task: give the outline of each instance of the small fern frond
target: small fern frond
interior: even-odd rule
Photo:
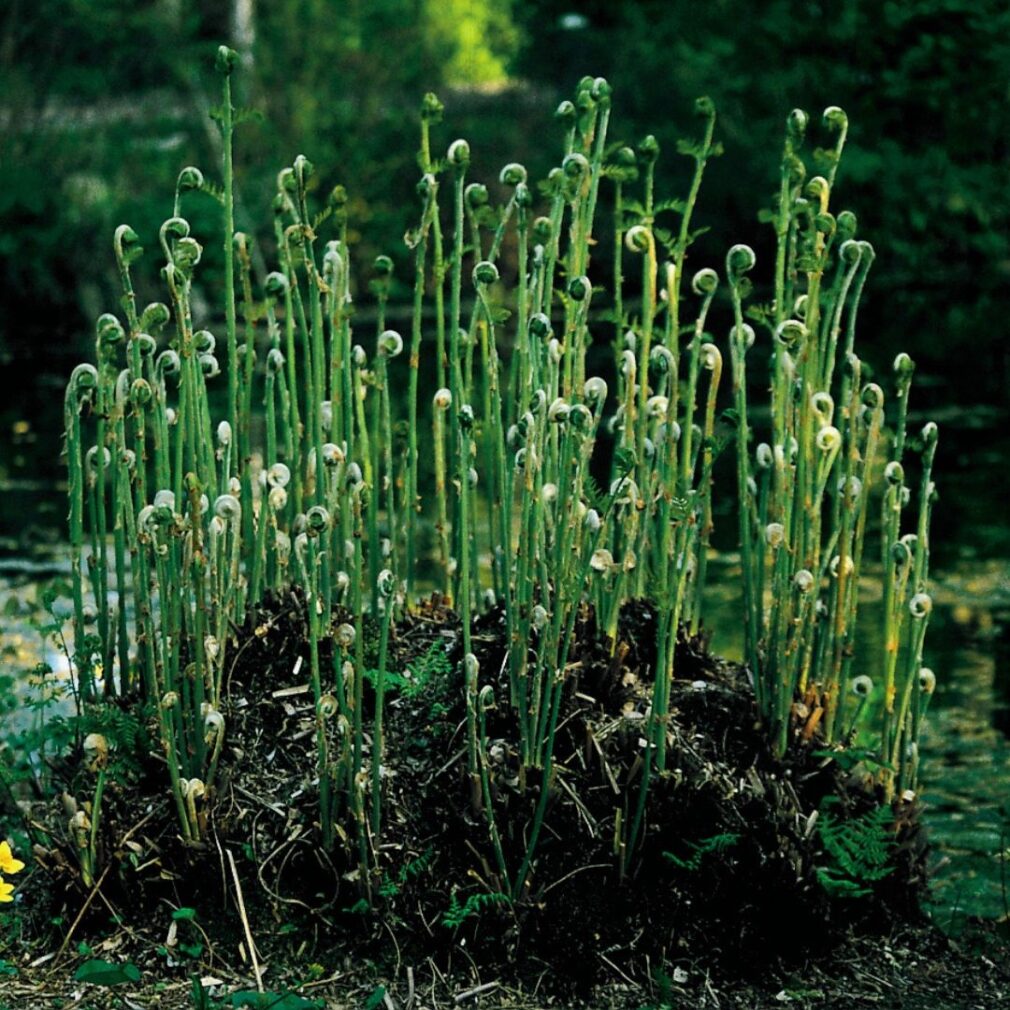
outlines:
[[[686,842],[691,853],[685,858],[679,857],[674,853],[667,851],[662,852],[662,856],[679,868],[692,872],[697,871],[700,867],[705,856],[711,853],[722,852],[736,844],[739,840],[739,834],[733,833],[724,833],[702,839],[697,842]]]
[[[460,904],[457,893],[453,892],[450,901],[450,908],[443,914],[442,923],[445,927],[455,929],[472,916],[478,916],[490,908],[504,904],[510,904],[509,898],[501,892],[480,892],[469,895],[464,903]]]
[[[818,827],[820,839],[831,864],[817,869],[818,879],[829,893],[839,896],[866,896],[871,890],[867,885],[881,880],[894,870],[889,860],[894,845],[892,812],[888,806],[883,805],[858,817],[842,820],[833,815],[827,807],[822,807]]]

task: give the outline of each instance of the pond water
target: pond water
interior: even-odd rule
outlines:
[[[939,679],[922,744],[921,790],[933,852],[934,879],[933,912],[940,925],[956,931],[969,915],[997,918],[1007,915],[1004,860],[1010,859],[1010,520],[1005,513],[1010,494],[1010,426],[1000,411],[960,410],[929,413],[943,424],[935,471],[942,495],[936,509],[932,543],[935,604],[924,657]],[[36,402],[21,401],[18,416],[0,412],[0,616],[0,695],[5,677],[25,686],[27,672],[40,661],[65,674],[67,661],[32,629],[27,615],[43,581],[69,572],[61,542],[65,513],[63,471],[53,449],[59,442],[63,376],[69,372],[70,362],[58,373],[35,377]],[[711,566],[707,619],[714,651],[732,658],[741,656],[740,622],[732,553],[726,553]],[[873,573],[867,577],[861,609],[861,655],[871,658],[880,647]],[[24,712],[1,714],[7,729],[29,716]]]

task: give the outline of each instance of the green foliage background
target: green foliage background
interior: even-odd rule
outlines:
[[[755,221],[753,206],[774,191],[784,118],[795,104],[815,114],[831,103],[847,109],[852,127],[841,178],[844,204],[858,210],[861,232],[879,251],[864,317],[870,361],[882,366],[897,349],[908,347],[925,372],[944,376],[943,399],[999,401],[1010,386],[1005,320],[1010,316],[1010,85],[1010,9],[1003,0],[855,0],[851,2],[695,0],[358,0],[279,0],[257,6],[238,99],[264,114],[239,137],[240,226],[268,239],[273,175],[300,152],[317,164],[320,193],[344,184],[360,266],[382,251],[407,261],[401,235],[416,206],[416,117],[421,94],[438,90],[448,107],[438,143],[466,135],[474,150],[475,176],[491,181],[505,160],[524,160],[535,179],[544,175],[557,151],[549,111],[584,73],[607,76],[615,88],[615,138],[633,143],[651,131],[661,143],[660,192],[679,192],[690,164],[675,154],[675,140],[690,133],[693,98],[706,93],[716,101],[727,156],[712,166],[698,222],[713,229],[697,246],[695,267],[719,261],[731,241],[748,241],[767,256],[772,232]],[[166,215],[177,170],[191,163],[218,177],[217,135],[205,111],[213,102],[212,54],[218,41],[234,38],[230,4],[133,0],[11,0],[0,20],[0,356],[19,363],[48,351],[60,373],[80,355],[96,315],[115,305],[111,232],[120,221],[130,222],[150,248]],[[218,212],[209,199],[186,210],[198,234],[212,236]],[[215,304],[217,242],[209,241],[202,279],[210,304]],[[4,410],[26,416],[36,407],[27,392]]]
[[[702,216],[725,246],[746,227],[756,196],[772,193],[785,113],[797,104],[816,116],[825,106],[838,105],[848,112],[851,127],[840,178],[842,203],[859,213],[861,234],[877,247],[863,332],[884,354],[905,347],[928,372],[942,372],[953,387],[943,391],[968,400],[1005,397],[1009,372],[1005,340],[994,336],[1010,308],[1010,10],[1002,0],[848,0],[774,0],[770,2],[641,0],[618,4],[597,0],[577,6],[589,24],[581,33],[563,29],[566,0],[531,0],[515,7],[527,41],[517,63],[522,73],[551,75],[559,84],[578,65],[607,76],[615,88],[615,121],[655,133],[665,151],[671,152],[694,96],[708,93],[716,103],[727,156],[707,180]],[[659,165],[666,177],[681,168],[668,156]]]

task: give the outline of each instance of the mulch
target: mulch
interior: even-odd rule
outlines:
[[[956,942],[933,927],[919,910],[927,889],[927,845],[915,800],[898,805],[886,839],[890,870],[878,879],[839,865],[823,832],[826,818],[858,824],[880,805],[880,791],[863,767],[835,759],[809,727],[816,696],[797,704],[792,744],[782,760],[774,755],[758,722],[747,671],[709,654],[704,638],[682,635],[677,647],[665,772],[652,780],[640,847],[626,868],[615,856],[615,829],[639,791],[655,648],[655,614],[645,602],[624,607],[615,640],[606,639],[589,607],[579,615],[566,673],[544,831],[525,893],[514,905],[491,901],[450,928],[445,922],[449,908],[502,889],[483,814],[475,807],[466,768],[459,621],[442,600],[434,596],[393,629],[390,667],[402,675],[388,699],[382,873],[371,882],[374,910],[364,907],[350,821],[346,845],[320,846],[312,695],[308,687],[304,600],[292,593],[268,602],[237,635],[224,693],[227,740],[202,846],[184,845],[175,830],[163,766],[143,725],[126,727],[139,746],[110,779],[103,808],[103,873],[96,888],[83,886],[66,824],[67,804],[86,802],[90,778],[76,754],[55,769],[66,795],[60,805],[35,802],[30,814],[49,836],[19,890],[20,947],[2,954],[15,974],[0,974],[0,1007],[194,1007],[190,977],[205,979],[206,1007],[229,1006],[224,994],[256,987],[245,927],[253,936],[265,988],[323,1001],[319,1006],[433,1010],[440,1007],[595,1007],[628,1010],[689,1007],[1010,1008],[1005,925],[980,924]],[[487,714],[488,753],[495,815],[508,867],[519,866],[544,782],[521,775],[513,709],[501,702]],[[503,616],[495,609],[476,620],[472,635],[482,680],[503,701],[508,693]],[[87,957],[132,961],[142,972],[142,982],[103,989],[73,980],[74,965]],[[436,676],[416,691],[409,679],[441,654]],[[374,658],[379,629],[368,627],[366,654]],[[335,669],[329,641],[323,643],[322,669]],[[193,908],[196,918],[172,923],[177,908]],[[240,885],[247,916],[236,915]]]

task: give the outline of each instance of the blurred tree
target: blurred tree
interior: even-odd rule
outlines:
[[[439,54],[431,38],[417,29],[424,10],[420,0],[376,0],[335,5],[324,0],[293,0],[261,6],[257,12],[253,83],[249,91],[252,103],[266,113],[259,149],[252,153],[244,140],[240,145],[240,156],[276,171],[302,152],[318,167],[317,188],[324,191],[338,182],[346,187],[350,198],[350,219],[355,230],[367,228],[371,241],[399,240],[405,226],[403,208],[411,206],[416,179],[417,112],[422,94],[441,83]],[[256,196],[269,200],[274,193],[271,176],[270,188]]]
[[[446,55],[443,65],[444,78],[449,85],[498,85],[507,81],[507,63],[517,48],[518,36],[512,17],[511,0],[490,0],[478,4],[470,0],[435,0],[429,3],[426,17],[433,35]]]
[[[183,67],[194,59],[195,17],[180,14],[181,5],[160,0],[11,0],[0,7],[0,365],[7,380],[0,408],[0,481],[10,522],[33,516],[25,531],[48,525],[60,529],[66,506],[59,498],[36,501],[28,490],[12,490],[8,480],[20,480],[26,487],[61,476],[64,468],[54,447],[62,422],[62,383],[91,340],[95,316],[117,305],[117,283],[112,248],[112,229],[123,220],[131,222],[149,246],[155,242],[158,225],[171,210],[172,188],[182,158],[198,157],[205,141],[201,126],[189,120],[187,99],[180,85]],[[0,522],[0,544],[13,531]]]
[[[995,397],[1007,384],[1007,342],[997,338],[1010,311],[1010,189],[1006,165],[1010,118],[1006,67],[1010,65],[1010,9],[1003,0],[859,0],[839,5],[820,0],[774,0],[758,5],[737,0],[579,0],[344,0],[285,0],[253,5],[243,0],[253,45],[237,83],[240,101],[263,110],[265,120],[240,132],[237,153],[243,197],[239,226],[268,233],[275,172],[301,151],[317,164],[319,198],[338,182],[347,187],[356,261],[366,265],[378,251],[404,258],[402,235],[416,205],[417,108],[425,90],[446,90],[447,121],[436,133],[436,147],[461,134],[473,142],[475,177],[490,179],[504,160],[519,158],[539,177],[558,153],[547,112],[558,90],[567,94],[582,73],[605,74],[615,86],[614,139],[631,140],[653,131],[662,145],[661,186],[679,192],[690,166],[675,153],[675,139],[690,133],[692,100],[706,92],[716,100],[728,156],[710,167],[697,222],[713,229],[692,252],[696,264],[718,262],[729,242],[746,239],[767,255],[771,232],[755,222],[754,207],[774,192],[784,116],[797,103],[815,114],[827,104],[843,105],[853,125],[840,179],[839,204],[852,207],[879,254],[863,320],[879,335],[878,364],[894,346],[911,346],[924,367],[951,376],[950,360],[964,361],[962,395]],[[219,175],[215,132],[205,114],[218,86],[210,70],[214,45],[235,28],[236,4],[169,0],[9,0],[0,18],[0,349],[37,338],[88,334],[93,316],[115,303],[116,291],[108,245],[114,225],[129,220],[150,247],[170,203],[175,174],[184,163],[198,164],[212,180]],[[218,220],[213,201],[193,197],[185,212],[208,240]],[[209,241],[201,279],[212,290],[218,243]],[[498,93],[506,67],[534,86]]]
[[[270,240],[270,205],[277,171],[303,152],[318,165],[317,187],[322,197],[336,182],[347,186],[353,239],[368,236],[359,252],[366,263],[378,252],[402,253],[402,237],[416,199],[417,112],[423,94],[448,82],[463,86],[501,82],[516,45],[507,0],[281,0],[271,3],[160,0],[13,0],[0,16],[0,291],[0,355],[24,355],[40,334],[63,337],[68,354],[76,356],[95,316],[117,303],[117,281],[110,251],[112,231],[122,220],[130,223],[149,247],[156,244],[157,228],[169,212],[176,173],[186,164],[197,164],[211,181],[220,178],[220,141],[206,111],[218,101],[212,54],[220,41],[252,40],[236,82],[237,100],[264,113],[261,123],[244,126],[237,139],[236,163],[243,202],[237,224]],[[217,211],[213,201],[196,196],[187,200],[186,213],[206,248],[199,280],[210,292],[218,282]],[[154,297],[158,263],[153,256],[136,264],[139,285]],[[486,118],[471,110],[479,133]]]
[[[796,105],[816,116],[828,105],[841,105],[851,118],[836,207],[850,207],[859,214],[861,235],[875,244],[878,256],[863,318],[863,332],[875,334],[877,365],[897,348],[908,347],[926,371],[935,372],[958,384],[963,398],[998,397],[1010,389],[1010,360],[1004,322],[1010,315],[1010,174],[1007,169],[1010,132],[1010,8],[1004,0],[857,0],[842,4],[818,0],[772,0],[761,5],[737,0],[627,0],[619,4],[598,0],[529,0],[514,9],[525,39],[516,68],[524,76],[571,86],[583,73],[606,75],[615,88],[615,130],[626,139],[652,131],[660,140],[662,185],[678,185],[686,168],[674,153],[676,139],[691,131],[687,118],[693,98],[706,93],[716,101],[728,157],[712,166],[699,211],[700,222],[716,225],[695,255],[716,262],[730,240],[761,242],[761,231],[746,228],[757,199],[774,191],[785,114]]]
[[[416,199],[419,105],[424,93],[444,86],[484,84],[502,81],[516,42],[505,0],[355,0],[337,5],[321,0],[290,0],[257,7],[253,102],[267,114],[263,137],[276,170],[302,151],[319,168],[318,190],[340,183],[347,189],[353,240],[362,242],[361,261],[369,263],[376,253],[401,254],[402,237]],[[464,126],[455,118],[451,129],[458,130]],[[265,150],[254,153],[262,163]]]
[[[111,231],[120,220],[130,220],[138,230],[152,230],[170,207],[172,183],[185,149],[199,143],[200,131],[187,122],[187,109],[179,94],[181,68],[192,58],[196,20],[180,16],[174,4],[152,0],[94,0],[85,5],[67,0],[14,0],[0,19],[0,288],[4,312],[0,312],[0,354],[21,353],[42,334],[54,353],[62,343],[68,353],[80,353],[71,337],[90,330],[89,317],[108,308],[115,275],[111,252]],[[110,254],[98,254],[96,237]]]

